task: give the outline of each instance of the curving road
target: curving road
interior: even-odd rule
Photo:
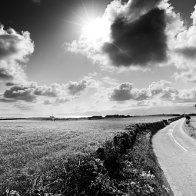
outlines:
[[[196,140],[188,136],[184,131],[182,127],[185,119],[181,119],[175,122],[174,122],[165,128],[160,131],[154,136],[152,141],[154,150],[160,164],[175,196],[196,196]]]

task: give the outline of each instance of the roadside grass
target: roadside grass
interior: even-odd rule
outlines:
[[[191,118],[188,122],[186,120],[183,126],[184,129],[187,134],[193,138],[196,139],[196,128],[195,123],[196,125],[195,120],[196,118],[192,117]]]
[[[16,190],[20,195],[29,196],[47,195],[54,196],[81,195],[90,196],[98,195],[96,196],[125,195],[173,195],[167,183],[164,180],[163,173],[159,166],[153,151],[151,143],[152,136],[160,129],[167,125],[168,121],[161,121],[156,123],[149,123],[135,124],[128,127],[127,128],[126,132],[119,133],[111,140],[106,141],[103,146],[99,148],[96,152],[91,151],[84,153],[80,153],[69,156],[65,155],[57,156],[47,155],[39,159],[38,152],[33,153],[28,156],[24,153],[25,156],[18,154],[9,163],[11,167],[5,168],[11,171],[5,172],[5,177],[9,180],[1,181],[0,195],[6,195],[5,193],[6,189],[11,190]],[[21,152],[22,149],[17,149]],[[2,160],[0,161],[5,161],[8,159]]]

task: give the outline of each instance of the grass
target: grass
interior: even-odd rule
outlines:
[[[186,121],[184,124],[184,126],[183,126],[185,131],[187,134],[195,139],[196,139],[196,117],[191,117],[190,121]]]
[[[76,136],[77,140],[74,139],[73,132],[62,134],[52,132],[50,137],[46,134],[40,133],[31,135],[31,137],[18,137],[24,132],[11,132],[6,135],[11,139],[6,143],[1,143],[1,152],[3,155],[0,159],[0,169],[2,172],[1,178],[0,195],[5,194],[5,189],[16,190],[22,195],[29,196],[36,196],[45,193],[53,195],[57,194],[62,195],[123,195],[127,194],[138,195],[160,194],[165,195],[169,194],[168,189],[162,179],[162,172],[157,163],[151,145],[151,136],[165,124],[165,122],[154,123],[135,124],[127,128],[127,131],[116,135],[113,140],[111,138],[103,144],[103,135],[100,137],[97,132],[87,136],[86,134]],[[61,153],[62,149],[70,148],[70,144],[74,152],[81,151],[69,157],[67,152]],[[95,133],[95,138],[101,138],[103,147],[95,153],[94,149],[102,145],[97,145],[97,141],[92,139]],[[66,139],[71,142],[63,142],[62,138]],[[87,150],[92,143],[93,149]],[[6,137],[2,138],[6,141]],[[149,129],[151,131],[145,131]]]

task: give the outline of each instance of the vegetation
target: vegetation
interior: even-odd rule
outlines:
[[[194,125],[194,123],[195,122],[191,121],[191,117],[187,115],[186,118],[186,122],[185,120],[186,124],[185,122],[184,127],[185,132],[187,132],[187,134],[195,139],[196,139],[196,129]]]
[[[48,195],[52,196],[77,195],[93,196],[128,195],[173,195],[167,184],[164,180],[162,171],[158,164],[151,145],[151,139],[154,134],[169,123],[180,118],[173,118],[175,119],[166,120],[153,123],[134,124],[126,128],[126,132],[117,134],[112,140],[106,141],[104,145],[95,152],[87,155],[80,155],[69,158],[64,157],[58,158],[45,158],[42,164],[38,166],[32,164],[24,170],[14,170],[14,173],[9,177],[9,181],[5,181],[2,185],[0,191],[0,195],[4,195],[8,196],[12,195],[29,196],[44,196]],[[20,164],[21,159],[14,163],[12,164]]]
[[[186,114],[188,115],[185,115],[186,120],[186,124],[189,124],[190,123],[190,119],[191,119],[190,115]]]

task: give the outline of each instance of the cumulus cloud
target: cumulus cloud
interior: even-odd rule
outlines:
[[[195,8],[191,16],[192,22],[192,23],[189,27],[183,26],[176,35],[172,45],[173,49],[173,53],[171,55],[171,60],[174,65],[179,69],[179,72],[175,74],[176,79],[181,79],[188,82],[194,82],[195,80],[196,69],[195,69],[196,49],[196,5]]]
[[[117,101],[124,101],[132,99],[133,95],[132,97],[131,91],[133,87],[134,86],[130,83],[125,83],[121,84],[116,90],[115,88],[111,96],[111,99]]]
[[[124,67],[124,69],[130,67],[134,70],[140,69],[145,70],[155,66],[159,66],[174,65],[179,71],[181,76],[187,76],[187,73],[193,70],[195,66],[196,52],[196,5],[192,15],[191,13],[192,24],[188,27],[180,15],[170,3],[168,0],[129,0],[125,2],[118,0],[111,2],[107,7],[102,17],[98,17],[106,30],[103,37],[89,41],[89,39],[82,33],[78,40],[75,40],[71,43],[66,44],[67,50],[74,53],[80,53],[85,55],[96,63],[103,65],[105,68],[109,66],[115,68]],[[183,75],[182,72],[186,72]]]
[[[17,33],[14,29],[10,28],[6,30],[4,30],[4,28],[1,24],[0,29],[0,80],[14,80],[19,82],[23,82],[26,81],[26,75],[22,66],[22,64],[26,62],[28,60],[28,56],[33,53],[34,49],[34,44],[30,38],[30,33],[28,32]]]
[[[53,101],[47,100],[43,103],[47,105],[55,103],[56,104],[65,103],[71,100],[69,97],[73,97],[81,94],[88,86],[88,85],[92,84],[86,81],[87,80],[83,80],[79,82],[69,82],[66,84],[57,84],[57,83],[49,85],[49,86],[45,85],[41,86],[39,85],[35,82],[29,82],[25,84],[20,85],[22,84],[7,83],[7,87],[8,86],[12,87],[3,93],[3,98],[0,100],[6,102],[13,101],[18,101],[20,100],[28,102],[36,102],[38,98],[45,97],[53,99],[55,99],[55,101]]]
[[[84,80],[80,82],[70,82],[67,84],[67,88],[68,88],[70,94],[73,95],[78,95],[83,91],[85,90],[87,86],[87,82]]]
[[[190,89],[181,90],[179,91],[177,96],[176,97],[176,101],[184,103],[185,102],[194,102],[195,104],[196,98],[196,89],[194,88]]]
[[[136,88],[133,88],[133,84],[129,83],[124,83],[122,84],[118,87],[114,89],[112,93],[110,98],[111,100],[121,102],[121,101],[134,100],[139,101],[148,99],[149,97],[148,93],[146,89],[140,89],[140,90]]]
[[[143,66],[162,62],[167,59],[167,37],[165,32],[166,26],[166,19],[165,10],[158,8],[160,0],[150,0],[146,1],[142,0],[130,0],[124,4],[120,1],[114,1],[110,3],[107,7],[103,16],[100,20],[102,20],[102,23],[107,24],[109,30],[105,34],[105,38],[90,42],[83,34],[79,39],[74,41],[70,44],[67,45],[68,50],[72,52],[81,53],[86,55],[93,60],[102,64],[111,64],[118,67],[120,66],[124,66],[128,67],[133,66]]]
[[[135,65],[144,66],[150,63],[156,63],[161,62],[166,60],[166,53],[167,47],[165,31],[166,26],[165,19],[165,11],[158,9],[154,9],[149,12],[133,22],[129,22],[127,18],[123,17],[120,17],[115,20],[111,27],[112,31],[111,35],[112,39],[112,43],[105,43],[103,47],[103,51],[108,55],[113,65],[118,66],[128,66]]]
[[[62,95],[64,92],[65,94],[65,85],[53,84],[49,86],[38,86],[37,83],[29,83],[31,84],[23,85],[15,85],[13,86],[9,89],[5,91],[3,95],[4,99],[15,100],[15,101],[22,100],[28,102],[35,102],[37,98],[38,97],[42,96],[44,97],[48,97],[55,98]]]
[[[4,96],[5,101],[6,100],[22,100],[27,102],[31,102],[35,101],[36,97],[34,93],[34,89],[30,87],[19,86],[15,86],[13,87],[12,87],[8,90],[5,91],[3,96]]]
[[[195,5],[195,9],[191,16],[192,22],[192,23],[189,27],[185,27],[178,32],[175,37],[175,41],[173,43],[173,50],[174,52],[172,58],[174,64],[177,68],[182,70],[183,69],[186,71],[188,68],[189,70],[195,68],[196,50],[196,7]]]
[[[64,97],[59,97],[57,98],[53,101],[49,100],[45,100],[44,103],[46,105],[55,105],[53,106],[66,103],[72,100],[70,99],[72,98]]]
[[[178,53],[184,56],[185,57],[192,59],[195,59],[196,57],[196,47],[186,47],[182,48],[179,48],[175,50],[176,52],[177,53]]]
[[[64,93],[66,87],[64,86],[66,85],[55,84],[53,84],[49,86],[44,85],[46,86],[41,86],[35,85],[35,89],[34,94],[38,96],[54,97],[58,97],[59,95],[63,94],[63,91]]]
[[[16,85],[12,82],[8,82],[7,81],[6,86],[13,86]]]
[[[16,101],[20,100],[28,102],[36,102],[37,98],[42,96],[45,97],[56,98],[64,93],[65,89],[65,85],[53,84],[49,86],[41,86],[37,85],[37,83],[33,82],[35,83],[31,83],[24,85],[16,85],[12,86],[11,84],[12,87],[4,92],[3,97],[6,100],[11,100]]]
[[[11,28],[7,30],[4,30],[4,28],[2,25],[0,28],[0,59],[10,58],[19,61],[25,61],[27,56],[28,55],[32,53],[34,49],[34,46],[30,38],[30,33],[28,32],[22,32],[22,34],[17,33],[15,30]]]
[[[177,72],[174,74],[174,78],[177,80],[182,80],[186,82],[195,83],[196,83],[196,69],[187,69],[182,71],[180,72],[181,73]]]
[[[128,2],[130,9],[129,7],[130,13],[135,13],[133,12],[137,13],[139,12],[140,14],[146,12],[150,10],[158,5],[158,2],[159,4],[161,0],[150,0],[146,1],[142,0],[133,0]]]
[[[9,80],[13,78],[13,75],[8,72],[9,71],[1,67],[0,70],[0,78],[3,80]]]
[[[70,99],[68,98],[62,97],[60,97],[56,99],[55,102],[57,104],[66,103],[70,101]]]
[[[174,103],[195,102],[196,98],[196,89],[192,89],[178,90],[174,88],[171,86],[171,82],[162,80],[162,81],[157,82],[153,82],[149,87],[141,89],[134,88],[132,84],[128,83],[124,83],[115,88],[109,98],[113,101],[122,102],[130,100],[131,101],[135,101],[139,105],[145,105],[148,103],[155,103],[159,102],[160,103],[169,102]]]
[[[149,86],[148,90],[149,89],[151,95],[154,96],[159,94],[163,92],[163,90],[171,86],[171,82],[163,80],[162,80],[158,82],[154,82]]]

